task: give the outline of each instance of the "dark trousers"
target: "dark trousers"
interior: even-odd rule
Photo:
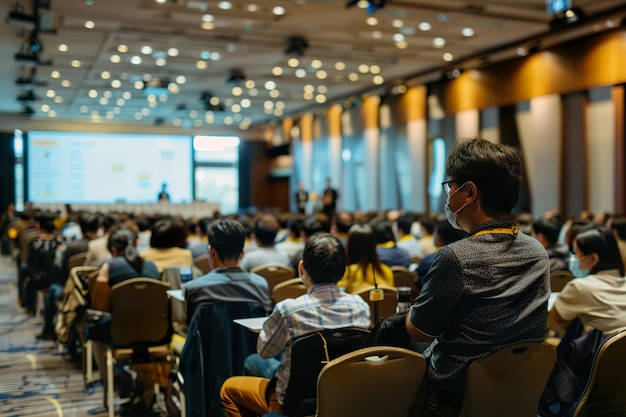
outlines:
[[[421,385],[415,399],[408,413],[408,417],[459,417],[462,406],[462,399],[453,398],[449,393],[440,390],[430,382],[426,376]]]

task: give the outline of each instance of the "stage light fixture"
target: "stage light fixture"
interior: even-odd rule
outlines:
[[[346,3],[346,8],[350,8],[356,6],[363,7],[359,4],[366,3],[366,5],[364,8],[368,14],[373,14],[376,10],[384,8],[385,4],[385,0],[348,0]]]
[[[238,85],[245,81],[246,77],[244,73],[241,69],[235,68],[236,69],[231,69],[229,76],[227,79],[227,83],[232,84]]]
[[[304,37],[297,35],[288,37],[286,41],[287,47],[284,52],[287,55],[303,56],[305,51],[309,46],[308,41]]]
[[[6,18],[6,22],[10,25],[15,27],[19,29],[23,29],[30,30],[35,29],[36,25],[36,18],[33,16],[25,13],[23,6],[21,3],[18,2],[12,5],[10,11]]]

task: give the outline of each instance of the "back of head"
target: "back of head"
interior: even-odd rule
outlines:
[[[625,272],[617,241],[611,231],[607,227],[603,226],[593,225],[581,231],[575,238],[575,244],[584,255],[595,253],[599,256],[599,261],[589,272],[596,273],[603,270],[618,269],[623,277]]]
[[[346,247],[347,253],[347,260],[348,264],[353,264],[357,263],[363,266],[373,262],[378,265],[379,261],[376,251],[376,239],[373,230],[369,225],[363,224],[355,224],[350,230],[347,237]]]
[[[185,225],[181,222],[171,217],[165,217],[155,222],[151,229],[150,246],[154,248],[161,248],[159,249],[176,247],[185,248],[187,236]]]
[[[373,219],[370,223],[376,239],[376,243],[395,242],[395,238],[393,232],[391,222],[385,219]]]
[[[315,217],[311,217],[305,221],[302,229],[306,238],[308,239],[314,235],[323,231],[324,231],[323,226]]]
[[[345,211],[340,211],[342,212],[337,213],[336,222],[336,226],[337,232],[343,234],[347,234],[350,228],[354,223],[354,218],[349,212]]]
[[[559,221],[556,217],[543,217],[533,222],[533,229],[536,234],[540,233],[544,235],[546,239],[551,246],[557,244],[561,228],[561,225]]]
[[[304,224],[304,221],[299,217],[291,217],[287,222],[287,227],[289,231],[293,236],[298,237],[299,237]]]
[[[275,216],[267,214],[260,217],[255,223],[254,231],[256,239],[260,244],[265,245],[273,245],[274,242],[279,229],[279,224]]]
[[[483,210],[489,215],[510,214],[519,196],[520,190],[520,184],[523,174],[523,167],[519,149],[507,145],[495,144],[483,139],[470,139],[457,145],[452,151],[447,160],[446,173],[449,178],[458,182],[459,186],[464,182],[471,181],[475,183],[480,193],[480,203]]]
[[[414,220],[414,216],[411,214],[407,213],[402,215],[398,217],[396,221],[398,230],[402,232],[405,235],[409,235],[411,234],[411,230]]]
[[[616,231],[617,234],[620,240],[626,240],[626,217],[622,216],[616,216],[612,218],[611,223],[611,229],[615,231]]]
[[[426,235],[432,235],[434,232],[435,226],[435,222],[433,218],[429,215],[425,214],[420,217],[419,221],[422,228],[426,231]]]
[[[51,234],[55,232],[56,228],[55,227],[54,221],[56,217],[54,213],[47,211],[42,211],[36,214],[35,219],[40,228],[43,232]]]
[[[244,227],[238,221],[227,219],[220,219],[212,222],[208,230],[208,243],[212,249],[216,251],[218,257],[221,261],[232,260],[238,260],[243,250],[246,234]]]
[[[135,243],[137,239],[137,235],[132,231],[126,228],[119,226],[113,226],[110,230],[110,232],[107,243],[107,248],[112,254],[114,249],[119,256],[123,256],[127,261],[130,264],[139,272],[141,272],[141,268],[143,264],[143,260],[138,254],[135,247]]]
[[[345,249],[338,238],[328,233],[319,233],[310,238],[304,246],[303,257],[304,268],[314,284],[325,283],[336,283],[342,278],[345,272],[346,264],[346,254]]]

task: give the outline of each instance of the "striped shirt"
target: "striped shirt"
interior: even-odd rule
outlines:
[[[305,334],[325,329],[333,329],[347,327],[369,328],[371,324],[369,305],[359,296],[342,293],[336,284],[315,284],[308,289],[308,293],[295,299],[287,299],[277,303],[271,315],[265,322],[258,338],[257,345],[257,351],[262,358],[271,358],[283,351],[283,358],[276,374],[277,381],[276,394],[278,400],[282,405],[290,373],[291,345],[293,340]]]

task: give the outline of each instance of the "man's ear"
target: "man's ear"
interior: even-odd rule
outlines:
[[[298,264],[298,274],[301,278],[304,274],[304,264],[303,260],[300,260]]]

